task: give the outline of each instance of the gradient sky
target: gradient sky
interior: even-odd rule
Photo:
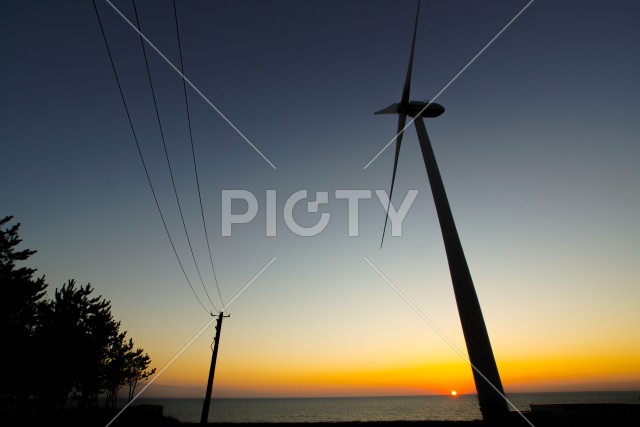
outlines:
[[[227,302],[273,257],[278,258],[231,306],[223,329],[214,396],[307,396],[420,394],[474,391],[471,370],[464,360],[362,259],[366,256],[466,354],[440,232],[413,126],[404,138],[394,202],[412,188],[420,192],[405,221],[401,238],[388,236],[379,250],[385,211],[375,197],[360,203],[359,237],[348,237],[346,201],[333,198],[334,189],[388,189],[394,150],[388,149],[365,171],[363,167],[394,136],[395,118],[371,113],[399,100],[407,64],[415,5],[414,1],[177,1],[186,76],[278,167],[275,171],[190,88],[188,93],[205,211],[221,293]],[[639,3],[634,1],[535,1],[438,99],[448,111],[427,125],[477,290],[506,391],[583,390],[640,390],[640,166]],[[146,181],[90,1],[8,1],[0,15],[2,181],[0,215],[11,214],[21,223],[24,247],[39,250],[28,263],[46,275],[51,291],[70,278],[91,284],[112,303],[115,317],[161,369],[210,319],[191,292],[172,251]],[[416,47],[412,99],[432,99],[527,3],[523,1],[423,1]],[[154,186],[180,256],[199,297],[206,301],[182,229],[157,128],[138,37],[106,2],[97,1]],[[147,51],[178,189],[196,256],[210,294],[216,296],[200,215],[180,78],[155,52]],[[204,395],[213,331],[211,326],[159,377],[147,395]],[[286,228],[282,212],[287,196],[304,189],[329,192],[330,225],[317,237],[299,237]],[[138,2],[143,33],[172,61],[179,61],[171,3],[165,0]],[[257,196],[261,207],[254,222],[234,227],[232,237],[221,236],[221,191],[227,189],[247,189]],[[265,190],[277,190],[278,236],[265,237]],[[312,226],[320,215],[297,209],[296,220]],[[131,2],[115,0],[114,4],[132,19]]]

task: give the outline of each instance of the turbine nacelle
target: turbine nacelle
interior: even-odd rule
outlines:
[[[423,117],[428,117],[432,118],[437,117],[444,113],[445,109],[442,105],[434,102],[430,103],[427,101],[409,101],[407,105],[403,105],[400,103],[395,103],[385,108],[374,113],[375,114],[406,114],[407,116],[414,117],[419,114]]]

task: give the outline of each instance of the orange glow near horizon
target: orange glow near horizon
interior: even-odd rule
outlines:
[[[393,367],[322,366],[299,362],[282,364],[266,363],[262,365],[238,363],[227,359],[216,371],[216,396],[272,397],[293,397],[400,395],[458,395],[476,393],[470,367],[463,360],[448,362],[417,364]],[[626,360],[601,358],[567,359],[520,359],[499,363],[505,392],[552,391],[584,391],[601,389],[616,390],[627,390],[638,389],[640,378],[637,367],[639,361],[631,357]],[[169,386],[199,389],[204,387],[209,366],[209,359],[200,357],[185,357],[165,372],[160,383]],[[454,392],[451,388],[451,383],[457,385]]]
[[[323,345],[312,346],[299,335],[295,345],[283,347],[271,347],[259,340],[237,340],[229,331],[219,356],[215,377],[214,395],[221,397],[315,397],[346,396],[435,395],[452,396],[452,389],[459,396],[476,392],[471,369],[467,362],[451,352],[447,346],[430,345],[427,353],[420,345],[411,347],[412,339],[404,350],[362,346],[351,346],[348,341],[341,342],[341,352]],[[603,344],[600,348],[583,346],[550,348],[538,346],[527,352],[520,348],[511,348],[497,340],[498,367],[506,393],[557,391],[640,390],[640,358],[634,342],[617,347]],[[157,386],[158,392],[170,389],[189,397],[202,395],[208,375],[211,357],[209,336],[203,336],[176,359],[151,388]],[[155,355],[152,365],[159,370],[176,355],[166,350],[168,345],[164,343],[157,350],[149,348],[149,353]]]

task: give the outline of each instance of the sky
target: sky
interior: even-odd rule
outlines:
[[[409,126],[403,142],[393,201],[397,208],[410,189],[418,192],[402,223],[402,236],[387,235],[380,249],[385,212],[374,191],[389,189],[393,160],[393,145],[366,166],[395,135],[395,117],[372,115],[400,98],[408,61],[415,1],[231,1],[201,2],[177,0],[185,74],[203,96],[187,88],[203,208],[219,290],[231,316],[224,320],[213,396],[321,396],[474,393],[471,368],[455,349],[466,352],[437,218],[414,128]],[[638,23],[640,5],[633,1],[535,1],[486,48],[487,44],[528,4],[524,1],[424,1],[419,19],[411,93],[415,100],[435,99],[447,109],[443,115],[426,123],[476,288],[506,392],[597,390],[640,390],[640,226],[640,155]],[[213,318],[205,290],[220,309],[201,216],[181,78],[153,49],[146,50],[174,179],[195,256],[205,287],[200,282],[179,215],[152,101],[139,36],[109,4],[100,0],[97,4],[150,177],[179,258],[203,308],[187,283],[162,224],[127,120],[91,1],[8,1],[0,14],[1,122],[0,215],[15,215],[25,247],[39,251],[27,263],[45,275],[51,292],[72,278],[111,301],[114,315],[161,371],[145,396],[203,396],[206,384],[214,329],[212,324],[192,341]],[[171,1],[137,1],[142,33],[174,64],[180,63]],[[223,194],[242,189],[255,195],[258,210],[252,222],[232,225],[230,236],[223,236]],[[302,189],[309,195],[292,210],[293,218],[303,227],[314,226],[325,212],[331,215],[326,229],[314,236],[299,236],[286,225],[287,199]],[[359,201],[358,236],[349,236],[347,200],[336,198],[336,190],[370,190],[373,196]],[[445,335],[447,341],[403,299],[372,265]],[[314,202],[317,192],[327,192],[327,202],[311,213],[305,201]],[[113,0],[113,6],[134,20],[131,1]],[[239,198],[231,203],[231,213],[241,215],[250,205]],[[276,236],[267,236],[267,218],[275,218]],[[276,204],[267,204],[267,190],[274,190]]]

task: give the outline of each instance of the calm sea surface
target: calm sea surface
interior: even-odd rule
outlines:
[[[221,398],[212,400],[209,418],[209,422],[320,422],[393,420],[473,420],[481,418],[476,395],[462,395],[457,397],[445,396],[368,397],[325,398]],[[640,403],[640,391],[638,392],[591,392],[569,393],[523,393],[506,395],[519,410],[528,410],[530,404],[565,403]],[[166,399],[152,398],[137,399],[136,404],[148,404],[163,405],[164,409],[163,413],[184,422],[200,422],[203,399],[181,398]]]

